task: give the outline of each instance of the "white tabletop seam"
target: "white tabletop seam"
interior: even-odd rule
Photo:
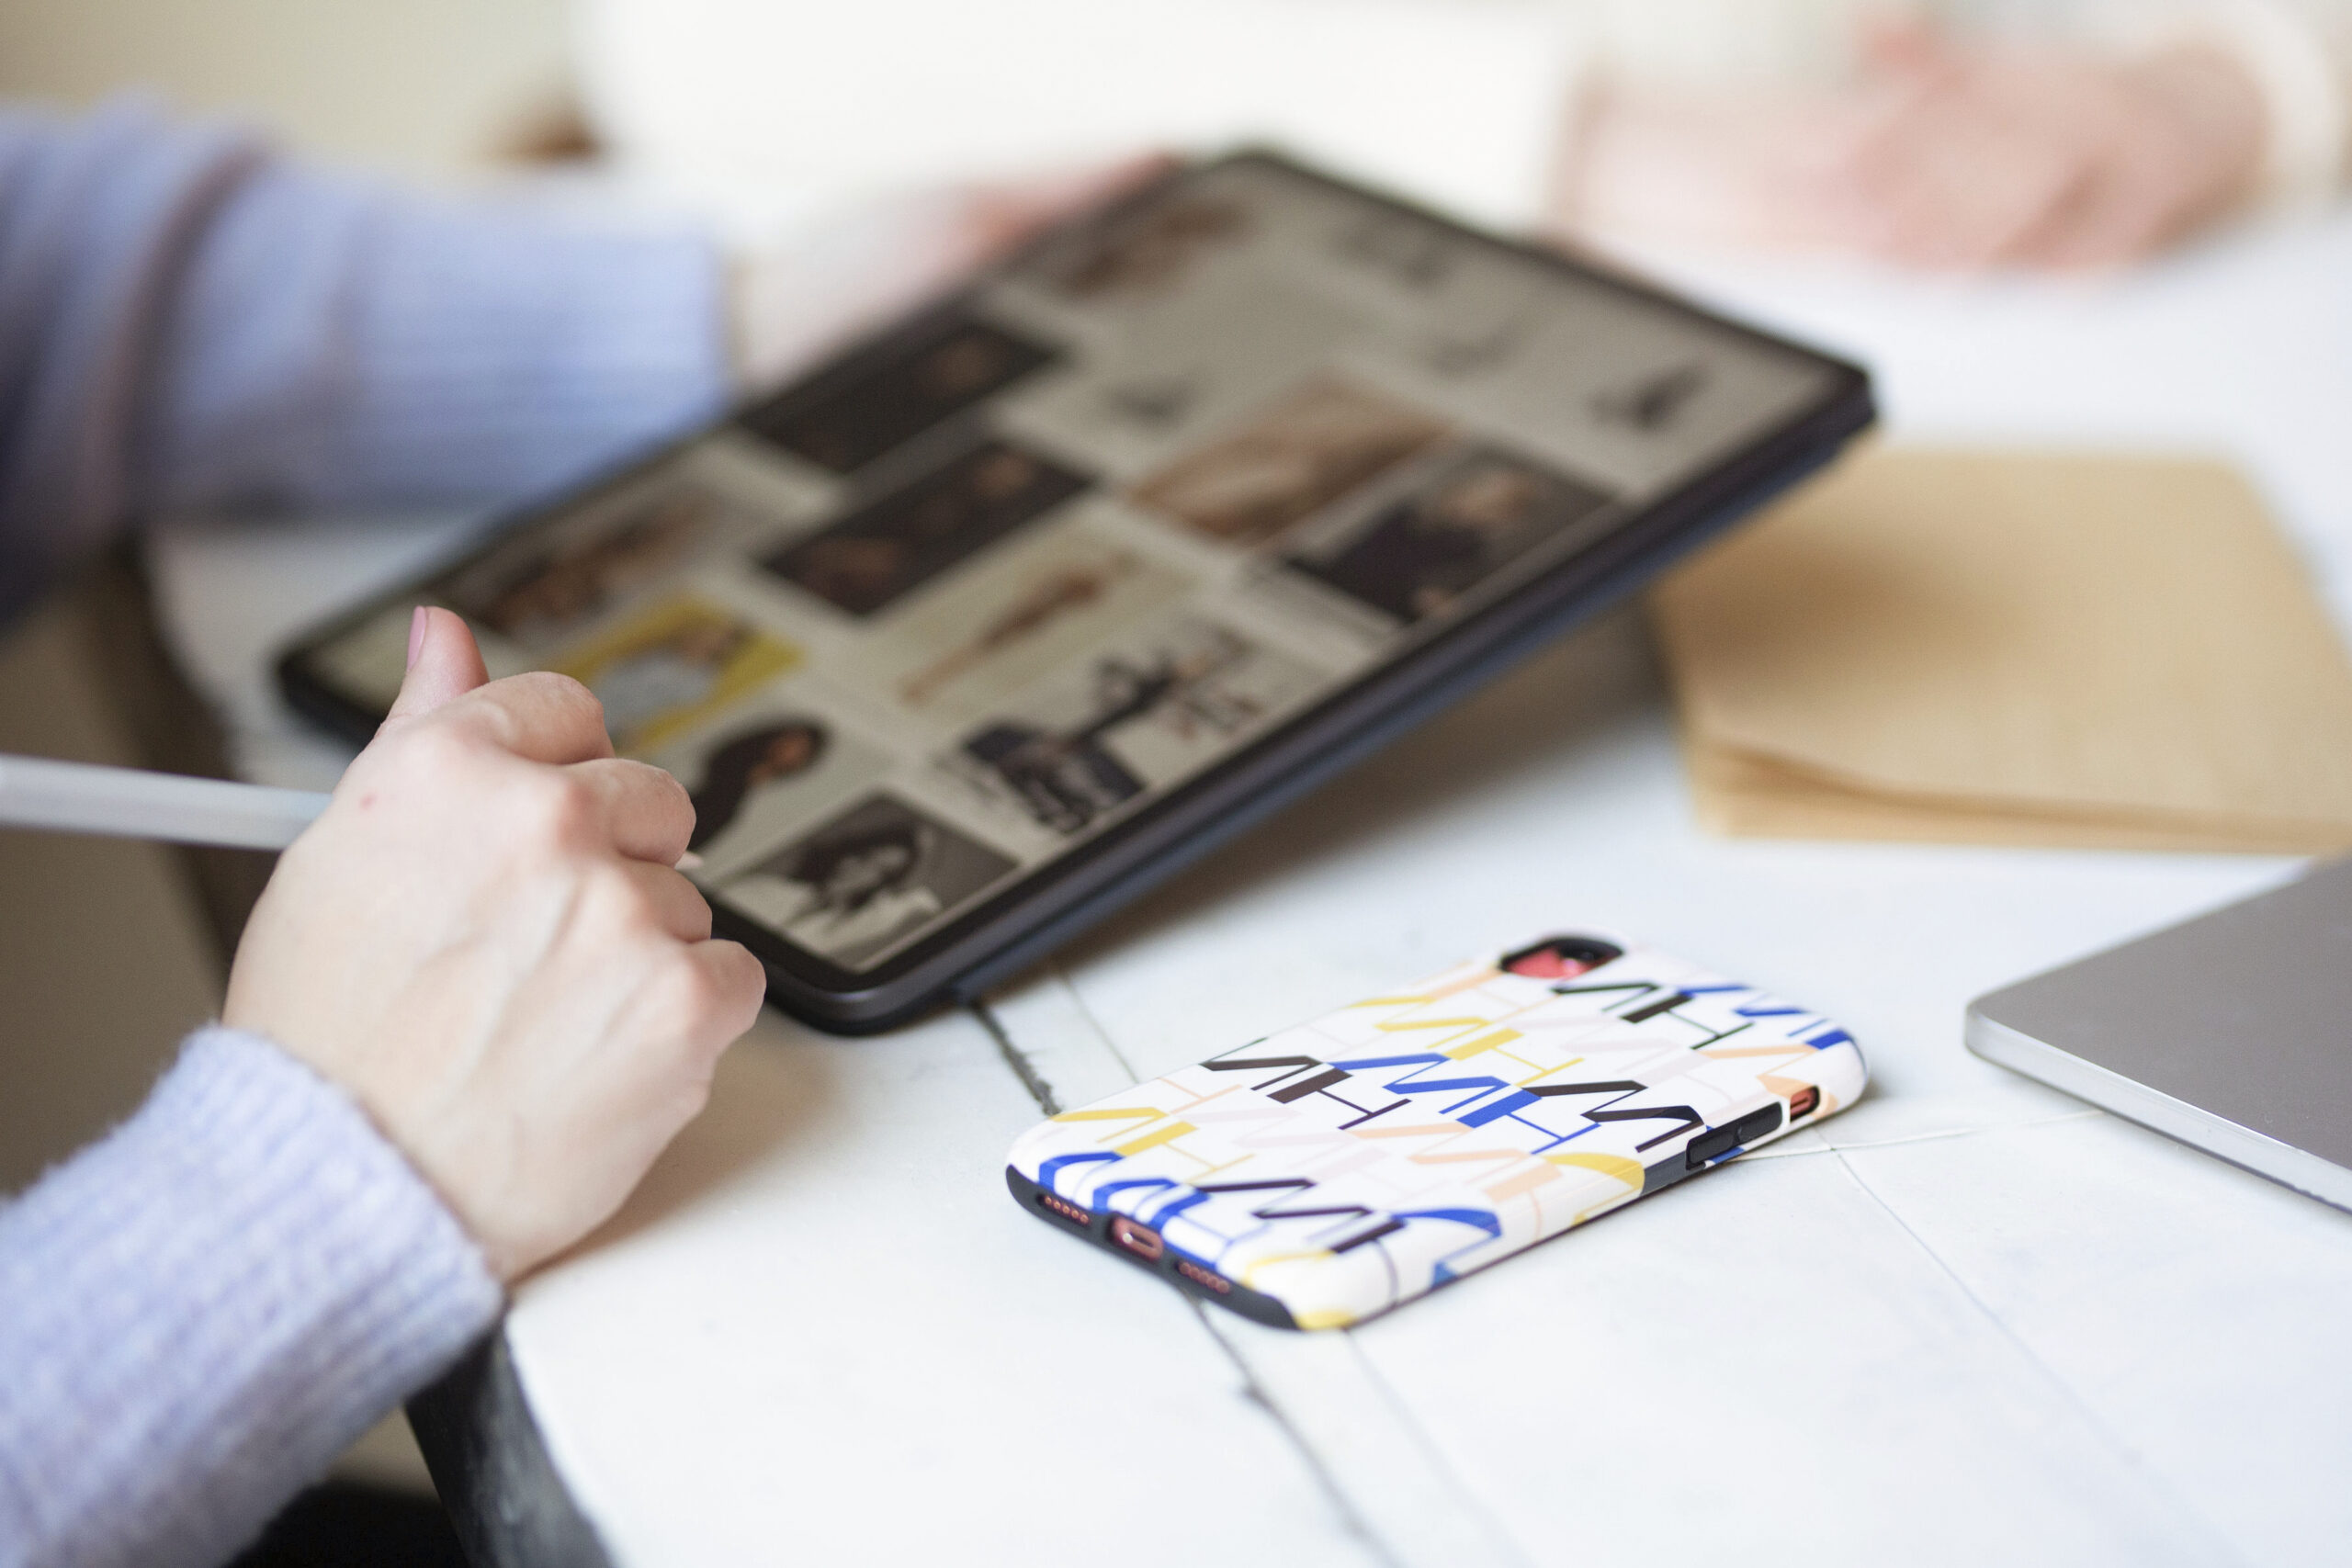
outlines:
[[[1347,1371],[1334,1374],[1320,1341],[1325,1338],[1222,1321],[1198,1302],[1192,1303],[1203,1325],[1242,1377],[1244,1396],[1272,1419],[1329,1498],[1342,1526],[1387,1568],[1520,1568],[1531,1562],[1498,1516],[1468,1490],[1431,1433],[1365,1358],[1350,1335],[1329,1337],[1347,1347]],[[1409,1445],[1442,1500],[1441,1513],[1456,1514],[1458,1529],[1449,1529],[1444,1519],[1416,1519],[1453,1542],[1440,1557],[1393,1539],[1374,1516],[1396,1511],[1368,1506],[1397,1488],[1360,1474],[1337,1451],[1328,1451],[1309,1432],[1308,1410],[1285,1398],[1274,1378],[1294,1388],[1302,1382],[1329,1390],[1340,1398],[1364,1393],[1394,1421],[1395,1433]],[[997,1044],[1006,1064],[1046,1115],[1059,1114],[1061,1098],[997,1011],[982,999],[968,1008]],[[1058,964],[1046,964],[1040,972],[1070,1000],[1088,1036],[1131,1085],[1141,1078]],[[1461,1536],[1475,1530],[1476,1542]]]
[[[2018,1122],[1995,1122],[1983,1125],[1948,1129],[1890,1139],[1863,1142],[1838,1143],[1825,1139],[1819,1146],[1792,1148],[1769,1147],[1740,1156],[1740,1163],[1880,1149],[1976,1136],[1991,1133],[2022,1131],[2105,1117],[2109,1112],[2095,1108]]]
[[[1826,1152],[1838,1156],[1838,1164],[1861,1192],[1876,1204],[2025,1362],[2074,1411],[2097,1439],[2132,1472],[2143,1480],[2159,1506],[2169,1504],[2213,1546],[2218,1560],[2243,1564],[2245,1561],[2214,1522],[2182,1499],[2180,1486],[2113,1430],[2100,1412],[2036,1351],[1998,1312],[1984,1300],[1962,1275],[1845,1156],[1849,1150],[1832,1145]]]

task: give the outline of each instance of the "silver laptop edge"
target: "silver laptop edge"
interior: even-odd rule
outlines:
[[[2352,1212],[2352,1171],[2145,1085],[1985,1017],[1972,1003],[1966,1019],[1965,1043],[1973,1053],[2174,1139],[2338,1208]]]

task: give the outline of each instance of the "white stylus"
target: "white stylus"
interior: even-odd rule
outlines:
[[[326,808],[331,797],[325,794],[116,767],[0,754],[0,827],[81,832],[185,843],[282,851]],[[704,859],[690,850],[674,863],[679,872],[700,869]]]
[[[81,832],[189,843],[273,850],[283,849],[325,809],[331,796],[324,794],[115,767],[0,754],[0,826]]]

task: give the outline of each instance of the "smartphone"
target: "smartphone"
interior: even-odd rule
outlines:
[[[725,934],[761,956],[776,1003],[824,1029],[867,1032],[978,992],[1646,580],[1832,457],[1873,417],[1861,370],[1554,253],[1494,238],[1264,153],[1203,164],[1046,235],[1035,247],[786,387],[621,471],[508,522],[469,550],[303,637],[279,664],[290,703],[357,739],[371,734],[401,684],[411,606],[432,602],[469,619],[493,674],[552,668],[594,689],[620,750],[673,771],[695,798],[699,882]]]
[[[1005,1177],[1023,1207],[1202,1298],[1263,1323],[1299,1330],[1345,1327],[1383,1313],[1611,1211],[1717,1167],[1851,1105],[1866,1085],[1865,1061],[1849,1033],[1826,1018],[1679,958],[1604,934],[1576,932],[1472,961],[1040,1123],[1013,1146]]]

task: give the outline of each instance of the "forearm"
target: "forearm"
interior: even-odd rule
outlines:
[[[509,209],[435,201],[291,166],[232,128],[175,124],[139,104],[119,104],[78,121],[0,110],[0,616],[141,512],[255,503],[317,506],[503,497],[554,483],[691,420],[723,397],[727,374],[719,264],[708,243],[695,236],[594,233]]]
[[[154,345],[160,310],[208,223],[261,156],[246,138],[215,127],[162,133],[151,114],[127,106],[71,123],[0,107],[0,619],[27,601],[63,565],[100,544],[128,511],[133,441],[146,387],[156,370]]]
[[[202,1564],[221,1562],[370,1423],[438,1371],[495,1319],[502,1295],[475,1247],[437,1198],[342,1092],[260,1040],[218,1029],[198,1034],[135,1118],[0,1210],[0,1564]]]
[[[722,269],[713,244],[699,234],[598,231],[508,205],[444,203],[275,162],[255,169],[218,211],[173,299],[140,466],[142,502],[152,510],[266,505],[327,506],[507,497],[553,487],[715,411],[728,385]]]

